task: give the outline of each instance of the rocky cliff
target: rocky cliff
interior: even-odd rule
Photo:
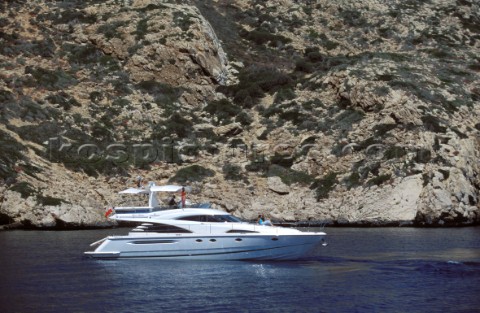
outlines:
[[[190,197],[209,201],[216,207],[250,220],[262,212],[278,222],[330,223],[340,225],[381,225],[454,226],[480,223],[480,83],[480,5],[472,0],[399,1],[395,0],[344,1],[242,0],[175,1],[143,0],[30,1],[14,0],[0,3],[0,224],[47,228],[102,227],[112,225],[102,216],[105,207],[116,203],[116,191],[134,185],[138,175],[146,182],[190,184],[195,188]]]

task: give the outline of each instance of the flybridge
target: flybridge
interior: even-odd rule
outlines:
[[[174,185],[168,185],[158,186],[154,184],[156,183],[151,182],[145,187],[147,188],[129,188],[125,190],[118,192],[121,194],[147,194],[151,192],[167,192],[174,193],[181,192],[183,188],[186,192],[190,192],[191,188],[190,187]]]
[[[142,213],[147,213],[155,211],[176,208],[196,207],[201,208],[206,208],[210,207],[209,203],[192,205],[189,201],[186,200],[186,196],[187,192],[191,192],[191,187],[175,185],[164,185],[158,186],[153,182],[149,182],[149,184],[143,188],[130,188],[120,191],[119,194],[144,195],[148,195],[148,206],[138,206],[120,207],[108,208],[109,215],[114,212],[117,214]],[[161,204],[157,198],[156,193],[162,193],[160,192],[173,194],[180,193],[180,202],[173,204]]]

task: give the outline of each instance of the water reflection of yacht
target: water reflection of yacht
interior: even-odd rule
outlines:
[[[208,204],[188,204],[185,200],[184,187],[171,185],[161,186],[151,184],[146,188],[132,188],[119,192],[123,194],[148,195],[148,206],[111,207],[109,218],[119,221],[137,222],[138,226],[130,231],[128,235],[118,236],[109,236],[94,243],[90,246],[100,245],[93,251],[84,252],[88,256],[96,258],[151,258],[174,259],[223,260],[291,260],[300,258],[319,243],[324,243],[326,234],[322,232],[303,232],[296,229],[273,226],[260,225],[245,222],[226,212],[210,208]],[[174,194],[182,192],[182,200],[178,206],[162,206],[156,195],[161,192]]]

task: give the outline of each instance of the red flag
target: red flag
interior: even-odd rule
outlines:
[[[111,214],[113,213],[113,209],[114,208],[110,207],[108,208],[107,208],[105,213],[105,217],[107,217]]]

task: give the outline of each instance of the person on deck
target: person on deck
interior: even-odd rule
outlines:
[[[185,208],[186,204],[186,196],[185,187],[182,187],[181,196],[181,204],[182,208]]]
[[[273,224],[270,220],[265,218],[263,214],[262,214],[260,219],[262,220],[262,224],[260,225],[273,226]]]
[[[173,206],[177,205],[177,203],[175,199],[175,195],[172,195],[172,196],[168,202],[168,205]]]
[[[261,214],[260,216],[259,214],[258,219],[258,221],[257,221],[259,225],[264,225],[264,221]]]

